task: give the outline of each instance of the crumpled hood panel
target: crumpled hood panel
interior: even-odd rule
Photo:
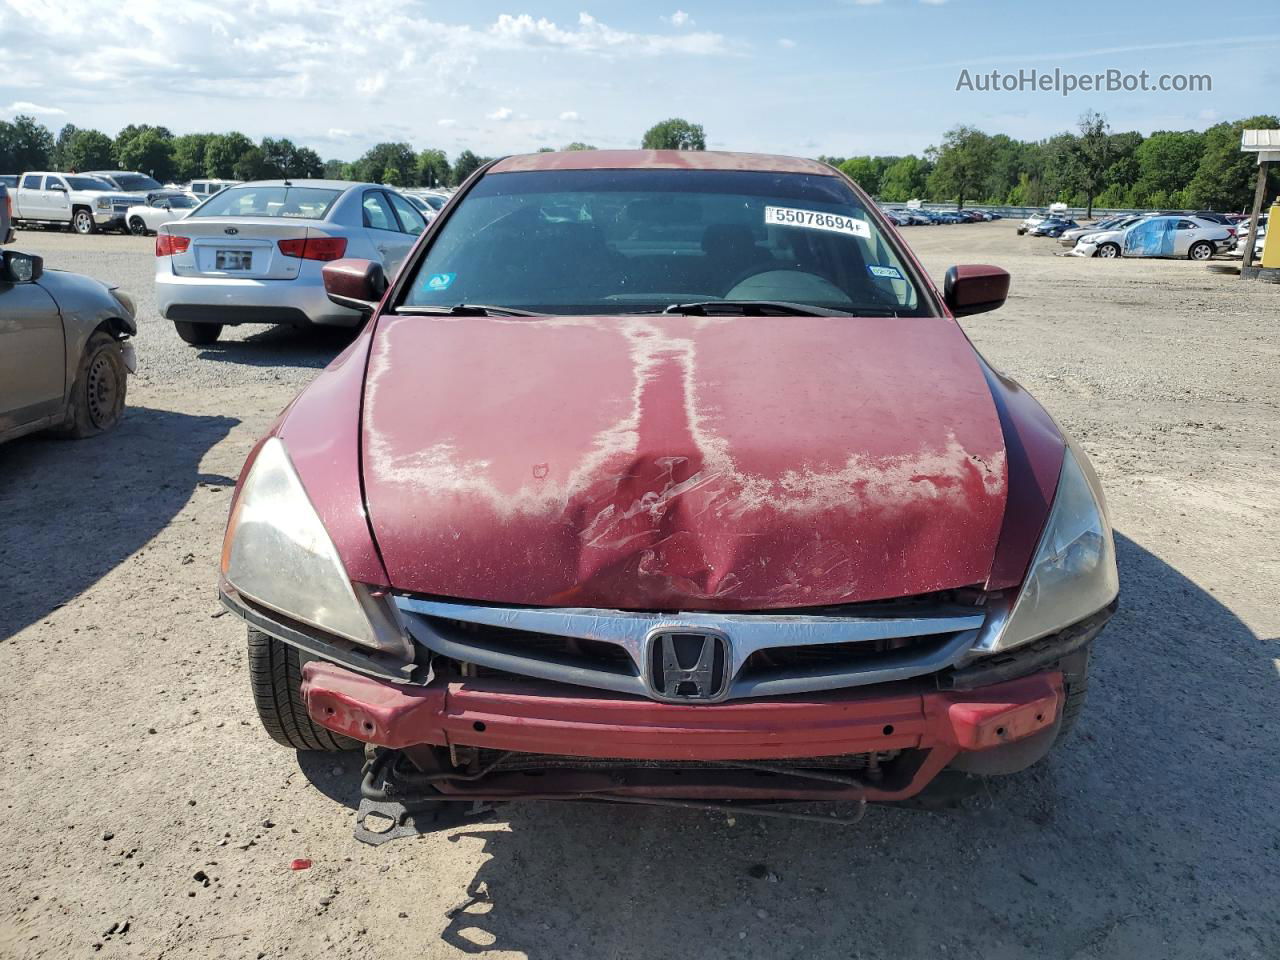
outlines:
[[[386,316],[374,336],[365,389],[362,465],[372,527],[394,588],[499,603],[655,609],[761,609],[867,601],[983,583],[990,569],[1004,510],[1007,481],[1004,443],[993,401],[972,348],[952,319],[624,317],[535,319]]]

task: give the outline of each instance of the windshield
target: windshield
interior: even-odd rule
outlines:
[[[129,191],[143,191],[160,189],[162,185],[154,179],[146,175],[129,173],[114,174],[113,178],[121,189]]]
[[[892,245],[845,182],[830,176],[742,171],[600,170],[493,173],[480,180],[450,217],[407,286],[403,305],[445,307],[462,303],[490,304],[542,313],[597,314],[655,312],[680,303],[711,301],[778,301],[846,313],[926,315],[929,310]]]
[[[252,185],[225,189],[216,194],[202,206],[192,213],[192,217],[244,216],[323,219],[342,191],[321,188]]]
[[[116,189],[108,182],[95,177],[87,176],[66,176],[65,178],[70,190],[101,191],[105,190],[108,191]]]

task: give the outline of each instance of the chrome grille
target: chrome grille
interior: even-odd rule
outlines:
[[[664,695],[662,681],[652,676],[651,638],[676,632],[724,634],[729,640],[722,700],[812,692],[899,680],[935,672],[957,661],[971,648],[986,617],[980,608],[954,603],[861,605],[811,613],[654,613],[585,608],[538,608],[479,605],[398,595],[394,601],[415,641],[442,656],[489,670],[676,702],[690,701]]]

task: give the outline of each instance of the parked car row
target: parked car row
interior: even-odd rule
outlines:
[[[1236,245],[1236,227],[1195,216],[1181,215],[1155,215],[1149,216],[1122,218],[1097,225],[1102,228],[1079,234],[1076,238],[1071,252],[1073,256],[1108,258],[1126,257],[1183,258],[1204,261],[1230,250]]]
[[[982,222],[1002,219],[1000,214],[989,211],[973,209],[938,211],[921,208],[903,207],[899,208],[883,208],[884,215],[898,227],[908,226],[965,223]]]

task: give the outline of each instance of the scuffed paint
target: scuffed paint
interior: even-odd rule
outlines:
[[[401,589],[498,602],[648,608],[744,609],[853,602],[979,583],[986,579],[1003,511],[1007,478],[1000,426],[973,351],[949,319],[649,317],[547,319],[385,317],[375,337],[366,386],[364,468],[371,521],[393,584]]]

